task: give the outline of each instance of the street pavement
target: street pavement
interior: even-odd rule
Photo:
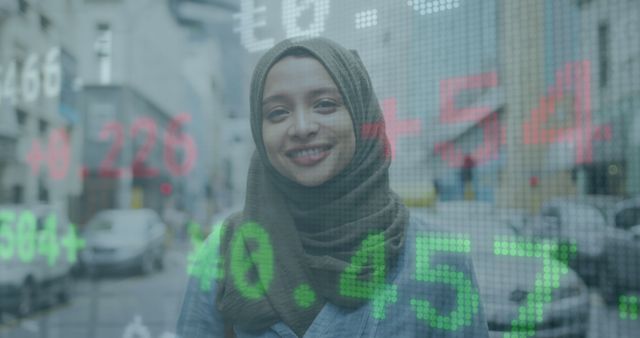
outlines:
[[[164,271],[155,273],[149,276],[124,275],[100,278],[96,280],[82,279],[76,282],[74,295],[69,304],[57,306],[43,310],[27,319],[19,320],[5,315],[0,326],[0,338],[7,338],[136,338],[174,338],[175,327],[187,280],[186,269],[187,246],[180,249],[173,249],[167,252]]]
[[[69,304],[43,310],[27,319],[21,320],[5,317],[0,326],[0,338],[175,338],[175,326],[187,279],[186,268],[187,247],[183,245],[181,249],[173,249],[167,253],[165,270],[149,276],[123,276],[104,278],[96,280],[81,279],[75,284],[76,293]],[[591,311],[588,338],[637,337],[640,330],[640,320],[621,319],[617,308],[605,306],[596,289],[591,290]]]
[[[588,338],[611,338],[615,337],[624,338],[635,338],[639,336],[640,332],[640,319],[622,319],[618,310],[615,306],[607,307],[596,290],[592,290],[591,295],[591,305],[590,314],[589,333]]]

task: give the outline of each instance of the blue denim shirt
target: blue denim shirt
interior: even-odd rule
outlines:
[[[395,285],[396,297],[387,297],[382,311],[374,309],[374,302],[369,302],[356,310],[341,308],[330,303],[326,303],[303,337],[488,337],[488,330],[480,302],[478,289],[470,257],[464,248],[464,241],[439,230],[412,215],[407,231],[405,247],[399,258],[399,266],[386,278],[389,284]],[[180,338],[224,337],[224,327],[221,314],[216,308],[216,284],[210,290],[202,291],[198,280],[192,278],[189,282],[178,322],[177,333]],[[234,327],[237,338],[297,337],[285,323],[279,322],[259,334],[243,332],[240,328]]]

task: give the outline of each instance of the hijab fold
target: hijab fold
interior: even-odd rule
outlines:
[[[256,149],[250,163],[244,211],[227,220],[226,225],[232,231],[226,231],[221,247],[221,253],[225,259],[225,277],[218,286],[217,306],[226,319],[247,332],[259,332],[280,321],[284,322],[299,336],[303,336],[326,302],[354,310],[369,300],[344,296],[340,289],[340,277],[366,238],[372,234],[384,233],[384,245],[387,273],[393,268],[403,247],[405,230],[409,213],[389,187],[388,172],[390,160],[382,113],[367,72],[357,53],[348,50],[334,42],[321,37],[303,40],[285,40],[272,48],[258,62],[251,82],[251,127]],[[356,151],[349,165],[333,178],[317,187],[305,187],[281,175],[270,163],[262,139],[262,97],[266,77],[271,67],[294,50],[303,50],[322,63],[335,82],[351,115],[356,139]],[[262,286],[265,295],[257,299],[247,299],[232,276],[231,239],[243,233],[236,231],[247,222],[255,222],[268,233],[273,253],[273,277],[270,281],[258,278],[258,265],[265,264],[264,257],[250,254],[256,247],[255,238],[241,237],[244,244],[244,259],[249,259],[253,267],[247,275],[247,279]],[[360,269],[359,280],[370,280],[374,267],[369,261]],[[363,138],[362,128],[369,130]]]

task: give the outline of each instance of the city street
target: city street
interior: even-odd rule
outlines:
[[[75,286],[76,293],[70,304],[46,309],[24,320],[6,318],[0,326],[0,338],[84,338],[88,337],[105,338],[142,338],[146,337],[161,338],[174,337],[175,325],[186,281],[186,249],[174,249],[167,253],[165,271],[147,277],[133,276],[105,277],[94,282],[87,279],[80,279]],[[604,337],[636,337],[640,329],[640,320],[621,319],[617,308],[605,307],[596,289],[590,291],[591,302],[589,338]]]
[[[637,319],[633,320],[628,319],[626,320],[621,319],[617,308],[611,307],[606,307],[603,303],[601,298],[596,291],[592,291],[591,296],[590,326],[588,338],[592,338],[601,337],[605,338],[610,337],[620,337],[624,338],[629,337],[636,337],[640,331],[640,320]]]
[[[43,310],[27,319],[19,321],[7,317],[0,326],[0,338],[26,338],[30,337],[51,338],[80,338],[93,337],[98,338],[131,337],[141,338],[148,337],[172,338],[186,281],[186,248],[183,250],[171,250],[166,254],[164,271],[147,276],[127,275],[115,277],[104,277],[94,282],[87,279],[81,279],[76,283],[74,296],[69,304]],[[132,331],[135,327],[136,319],[140,319],[144,331]],[[132,335],[125,335],[128,326]],[[145,327],[150,335],[144,334]]]
[[[259,1],[255,0],[0,0],[0,338],[179,338],[221,336],[233,327],[252,336],[359,337],[640,337],[640,1],[582,0],[569,1],[457,0],[362,1],[314,0]],[[189,297],[178,329],[177,323],[190,274],[206,289],[206,282],[224,278],[215,308],[210,297]]]

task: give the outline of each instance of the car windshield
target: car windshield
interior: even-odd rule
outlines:
[[[106,214],[99,216],[87,226],[87,234],[110,233],[119,236],[137,235],[142,234],[147,222],[146,218],[143,215],[135,213],[128,213],[124,214]]]
[[[622,198],[614,197],[608,197],[602,198],[594,199],[590,201],[590,205],[597,209],[601,213],[605,216],[607,220],[610,218],[612,210],[614,211],[616,204],[623,200]]]
[[[571,204],[563,211],[564,217],[567,223],[573,225],[583,225],[585,224],[601,226],[606,226],[606,221],[603,214],[594,207],[586,205],[578,204]]]
[[[636,225],[640,225],[640,206],[633,206],[635,207],[628,208],[621,211],[616,214],[615,221],[616,227],[618,228],[627,230]]]

